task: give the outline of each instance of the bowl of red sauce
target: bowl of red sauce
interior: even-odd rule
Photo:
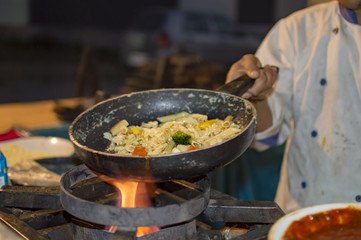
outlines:
[[[268,235],[268,240],[301,240],[299,239],[318,240],[340,239],[344,240],[361,239],[361,203],[333,203],[329,204],[317,205],[297,210],[285,215],[277,221],[271,228]]]

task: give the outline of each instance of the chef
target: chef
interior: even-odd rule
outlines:
[[[339,0],[313,6],[299,11],[279,21],[270,31],[257,51],[255,55],[245,55],[231,67],[227,77],[227,82],[245,73],[256,79],[254,85],[242,96],[253,101],[257,110],[258,120],[255,148],[262,150],[287,142],[285,156],[282,166],[280,179],[275,200],[285,212],[312,205],[335,202],[361,202],[361,25],[361,0]],[[279,74],[276,68],[271,66],[279,66]]]

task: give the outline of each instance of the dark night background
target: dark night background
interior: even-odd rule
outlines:
[[[57,1],[26,0],[28,22],[20,26],[0,23],[0,103],[28,101],[74,97],[76,81],[85,46],[92,46],[95,60],[95,68],[99,88],[114,94],[120,93],[127,74],[119,60],[119,53],[122,42],[122,33],[136,13],[145,8],[156,5],[176,8],[180,6],[180,1],[158,0],[138,0],[128,1],[106,0],[102,1],[94,0],[81,0],[73,1],[69,0]],[[250,24],[261,26],[261,31],[265,33],[279,17],[275,15],[276,0],[244,1],[239,0],[236,21],[241,24]],[[289,9],[284,15],[293,10],[294,6],[290,5]]]
[[[129,70],[119,60],[123,38],[123,32],[128,27],[131,20],[139,11],[150,6],[164,6],[179,8],[181,4],[188,0],[134,0],[130,1],[108,0],[72,0],[54,1],[32,0],[0,0],[0,103],[11,103],[44,100],[54,100],[79,96],[79,77],[84,71],[84,57],[87,49],[92,48],[91,65],[87,65],[86,71],[91,72],[91,79],[86,79],[81,85],[84,96],[92,96],[94,88],[102,90],[111,94],[119,94],[123,92],[129,78]],[[214,188],[245,200],[273,200],[278,181],[278,175],[283,152],[283,146],[261,153],[249,150],[245,153],[242,160],[236,162],[215,173]],[[237,4],[237,9],[232,9],[236,14],[234,20],[247,31],[258,31],[263,36],[276,21],[296,10],[306,7],[307,0],[260,0],[256,1],[234,0]],[[22,13],[27,20],[19,23],[3,21],[2,16],[18,16],[22,17]],[[226,4],[229,0],[209,0],[209,3]],[[1,6],[10,6],[13,12],[3,12]],[[225,76],[221,76],[219,80],[223,81]],[[189,0],[193,4],[198,0]],[[23,3],[19,9],[17,3]]]

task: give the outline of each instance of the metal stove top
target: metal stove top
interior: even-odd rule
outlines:
[[[145,240],[152,239],[218,239],[240,240],[251,239],[267,239],[267,234],[272,224],[284,214],[275,202],[253,201],[242,201],[233,197],[210,188],[208,178],[204,177],[194,180],[162,183],[158,184],[158,192],[154,207],[139,209],[126,209],[114,206],[116,195],[113,187],[103,182],[83,164],[71,170],[63,176],[61,186],[55,187],[3,186],[0,192],[0,221],[13,229],[24,239],[49,239],[53,240],[64,239],[127,239]],[[161,226],[161,231],[140,237],[135,237],[136,227],[142,225]],[[113,233],[104,230],[105,225],[118,225],[118,230]]]

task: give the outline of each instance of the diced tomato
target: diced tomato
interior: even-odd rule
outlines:
[[[145,147],[135,147],[132,153],[132,155],[143,156],[147,156],[147,151],[146,153]]]
[[[198,149],[198,148],[191,145],[187,150],[188,151],[190,151]]]

